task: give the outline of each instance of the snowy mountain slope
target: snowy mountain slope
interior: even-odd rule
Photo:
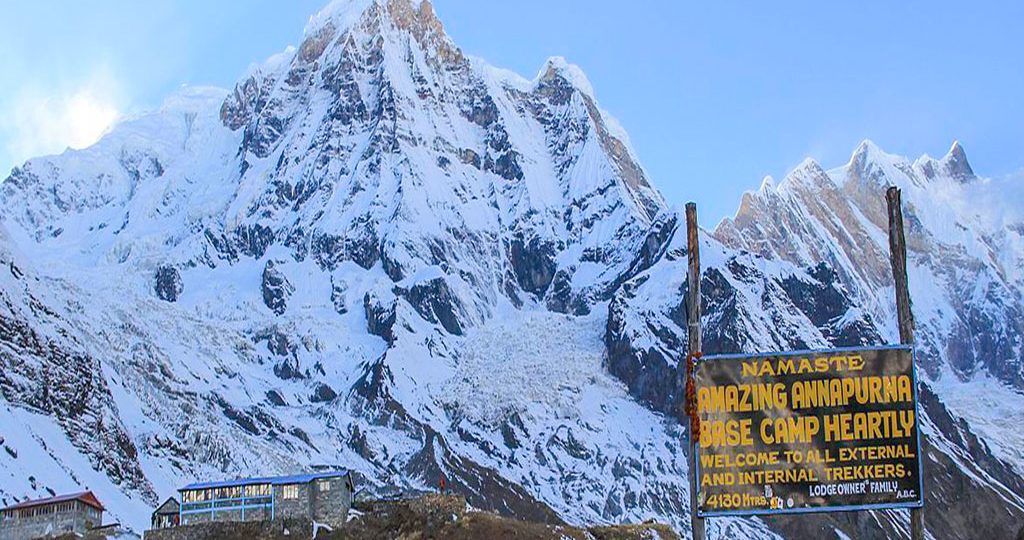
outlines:
[[[604,523],[658,518],[682,527],[688,497],[672,383],[686,336],[680,325],[685,258],[677,212],[667,208],[636,159],[623,130],[596,102],[594,90],[579,69],[553,57],[531,81],[466,56],[450,41],[426,0],[335,1],[310,20],[301,44],[252,69],[233,90],[183,89],[157,112],[124,121],[92,148],[29,161],[3,182],[0,251],[17,264],[0,272],[3,325],[15,330],[0,336],[2,414],[36,437],[4,436],[26,450],[0,456],[11,477],[0,477],[0,497],[11,500],[69,487],[53,470],[70,470],[77,485],[97,490],[116,518],[140,531],[149,519],[140,509],[193,479],[340,466],[357,471],[359,484],[378,494],[430,490],[442,475],[475,506],[536,519]],[[888,330],[832,266],[751,256],[706,239],[704,290],[708,351],[879,342]],[[1019,517],[1021,484],[1006,445],[989,449],[937,399],[929,408],[938,477],[928,503],[952,515],[930,525],[937,538],[1006,523],[994,518],[978,527],[963,492]],[[709,524],[722,537],[769,538],[810,526],[862,536],[892,536],[907,525],[899,513],[876,513],[866,522],[823,516],[798,522],[722,519]],[[78,417],[62,413],[81,401],[80,388],[92,388]],[[51,449],[28,463],[34,445]]]
[[[731,247],[804,265],[826,260],[863,307],[886,329],[884,334],[891,339],[896,335],[889,266],[884,186],[894,185],[903,189],[908,227],[911,294],[914,302],[925,367],[932,378],[939,378],[945,368],[964,380],[986,371],[1017,390],[1024,390],[1024,300],[1021,277],[1024,260],[1020,222],[1024,200],[975,175],[959,142],[940,160],[926,156],[914,161],[884,153],[871,142],[864,142],[846,166],[827,172],[811,160],[805,161],[776,186],[766,181],[758,192],[745,194],[736,217],[722,221],[714,235]]]
[[[927,376],[960,416],[977,417],[968,400],[960,398],[973,380],[986,380],[1007,397],[1011,415],[1024,414],[1024,295],[1020,276],[1024,255],[1021,245],[1024,196],[1017,185],[976,177],[959,142],[941,160],[925,156],[914,161],[885,153],[868,141],[859,147],[847,165],[827,172],[807,160],[776,187],[767,181],[758,192],[745,195],[736,217],[722,222],[714,234],[726,244],[772,258],[806,265],[816,260],[829,261],[860,306],[881,325],[881,333],[889,340],[896,339],[891,275],[888,271],[887,221],[882,193],[887,185],[897,185],[903,190],[906,210],[911,289],[921,359]],[[998,430],[984,429],[988,443],[997,449],[1016,446]],[[1020,473],[1024,468],[1019,459],[1009,459]]]

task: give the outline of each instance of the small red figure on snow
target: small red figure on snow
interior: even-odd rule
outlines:
[[[446,479],[443,473],[442,473],[439,480],[439,484],[440,492],[442,495],[446,493]]]

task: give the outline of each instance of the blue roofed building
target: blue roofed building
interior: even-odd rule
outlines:
[[[354,488],[351,475],[348,471],[333,471],[298,475],[242,479],[225,481],[193,483],[179,489],[180,501],[180,526],[219,521],[269,521],[302,520],[334,525],[345,524],[352,501]]]

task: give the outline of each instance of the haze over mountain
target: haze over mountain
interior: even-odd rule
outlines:
[[[663,520],[683,529],[688,496],[674,372],[685,351],[685,231],[635,156],[626,133],[601,106],[581,69],[554,57],[530,80],[467,56],[452,42],[426,0],[337,0],[311,19],[300,46],[268,59],[231,89],[188,88],[169,98],[159,111],[123,121],[92,148],[27,161],[0,185],[3,214],[0,235],[0,420],[0,502],[83,488],[96,490],[115,518],[139,531],[148,523],[149,507],[191,479],[288,472],[315,467],[349,467],[369,492],[387,494],[431,490],[441,475],[474,506],[525,517],[582,523]],[[959,144],[945,158],[906,161],[864,143],[846,166],[828,172],[809,160],[782,181],[745,197],[736,216],[702,238],[705,352],[761,351],[896,342],[884,230],[884,186],[900,185],[907,203],[912,292],[919,331],[928,530],[937,538],[999,534],[1024,517],[1024,457],[1014,423],[1024,417],[1021,335],[1022,224],[1012,211],[1021,203],[992,196],[992,182],[975,176]],[[905,511],[770,519],[710,519],[713,534],[760,538],[840,531],[854,537],[888,537],[908,527]],[[994,207],[983,212],[960,202],[986,197]]]

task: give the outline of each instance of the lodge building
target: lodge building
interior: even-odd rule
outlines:
[[[170,497],[154,511],[151,517],[151,529],[164,529],[176,527],[180,525],[181,510],[179,501],[173,497]]]
[[[347,470],[288,476],[244,479],[190,484],[179,489],[180,499],[179,518],[175,524],[183,526],[218,521],[257,521],[304,520],[333,525],[340,525],[345,523],[352,502],[353,486],[351,474]],[[166,526],[170,522],[164,518],[159,524]]]
[[[104,507],[92,492],[77,493],[21,502],[0,510],[0,540],[29,540],[46,536],[56,536],[66,534],[84,535],[90,531],[101,526]]]

